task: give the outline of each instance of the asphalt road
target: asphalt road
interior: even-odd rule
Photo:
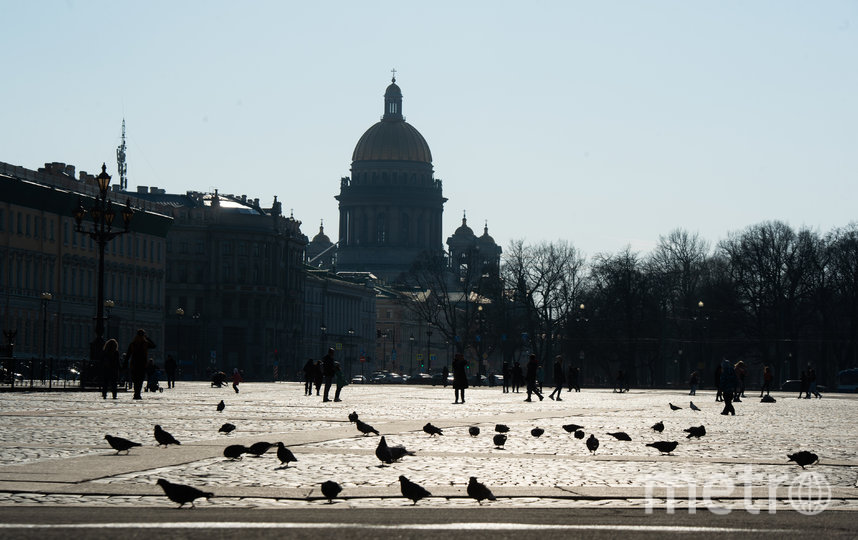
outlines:
[[[806,516],[793,512],[755,515],[738,511],[722,516],[703,511],[693,515],[681,512],[670,515],[661,510],[649,515],[638,509],[611,509],[469,508],[440,510],[419,507],[391,509],[353,509],[334,504],[331,508],[299,509],[180,509],[88,507],[0,507],[0,538],[51,540],[70,538],[139,540],[157,538],[182,539],[230,539],[293,538],[297,539],[344,538],[351,540],[382,538],[506,539],[532,535],[540,540],[581,537],[612,540],[619,536],[651,539],[712,537],[747,538],[807,538],[811,535],[826,538],[854,538],[858,535],[857,512],[832,510],[813,516]]]

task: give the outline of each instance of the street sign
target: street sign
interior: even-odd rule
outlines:
[[[335,345],[335,347],[337,351],[341,351],[343,349],[343,345],[341,342],[337,342]]]
[[[429,355],[430,362],[431,361],[436,361],[437,357],[435,353]]]
[[[422,353],[418,353],[416,357],[416,358],[418,361],[422,361],[423,359],[423,355]]]
[[[363,355],[362,354],[359,358],[359,361],[362,363],[366,362],[366,357]]]

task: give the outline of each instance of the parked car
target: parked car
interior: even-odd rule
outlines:
[[[350,383],[353,384],[363,384],[367,382],[367,378],[365,376],[361,375],[356,375],[351,378]]]
[[[408,379],[408,384],[432,384],[433,378],[431,374],[425,373],[418,373]]]
[[[799,392],[801,385],[801,380],[787,380],[782,383],[781,388],[782,391],[793,392]],[[826,386],[817,384],[817,389],[819,392],[823,392],[827,391]]]

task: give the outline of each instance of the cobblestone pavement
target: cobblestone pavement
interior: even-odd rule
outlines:
[[[598,389],[564,394],[563,401],[524,402],[524,394],[503,394],[499,388],[469,388],[467,404],[452,404],[452,390],[429,386],[351,385],[343,390],[343,403],[322,403],[320,396],[303,396],[303,386],[296,383],[243,383],[239,394],[202,383],[182,383],[177,388],[132,401],[129,394],[104,401],[98,392],[0,393],[0,504],[116,505],[171,505],[153,484],[158,477],[215,491],[217,497],[206,504],[262,506],[323,504],[317,486],[331,478],[343,485],[344,503],[355,507],[401,505],[398,477],[403,474],[437,495],[419,504],[477,504],[464,496],[468,477],[476,476],[501,498],[496,504],[555,506],[643,506],[647,486],[704,486],[713,482],[737,487],[725,500],[741,497],[746,486],[762,501],[770,485],[778,486],[777,504],[784,505],[789,485],[802,479],[803,470],[787,461],[786,454],[805,449],[819,454],[819,463],[808,468],[833,489],[831,508],[858,509],[858,430],[853,426],[858,407],[857,396],[833,395],[811,401],[776,392],[776,404],[764,404],[753,393],[736,405],[737,416],[723,417],[711,391],[691,397],[701,411],[689,409],[689,396],[672,391],[633,391],[622,395]],[[226,460],[221,453],[227,444],[248,444],[260,440],[285,442],[299,460],[283,469],[272,451],[258,459]],[[379,437],[363,437],[346,418],[353,410],[382,433],[390,444],[401,444],[416,454],[383,468],[374,454]],[[572,422],[583,425],[587,435],[594,433],[601,443],[595,455],[560,426]],[[106,432],[145,444],[126,455],[115,455],[103,439]],[[180,447],[155,448],[152,427],[158,423],[183,443]],[[673,455],[664,456],[644,444],[658,440],[680,441]],[[491,442],[496,422],[509,425],[508,439],[502,450]],[[707,435],[700,439],[687,439],[682,429],[705,424]],[[426,421],[444,429],[444,436],[430,437],[420,429]],[[226,421],[238,427],[227,437],[216,431]],[[633,441],[616,441],[607,432],[627,432]],[[649,428],[658,420],[666,427],[660,435]],[[546,430],[538,439],[529,434],[533,426]],[[468,426],[479,426],[482,434],[470,438]],[[223,398],[227,408],[219,414],[214,407]],[[684,408],[672,412],[668,401]],[[664,504],[663,497],[647,501]]]

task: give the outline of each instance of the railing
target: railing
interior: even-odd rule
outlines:
[[[82,359],[59,358],[50,358],[44,359],[32,357],[1,357],[0,362],[0,389],[41,390],[55,389],[59,390],[68,389],[81,389],[81,373],[85,370],[86,360]]]

